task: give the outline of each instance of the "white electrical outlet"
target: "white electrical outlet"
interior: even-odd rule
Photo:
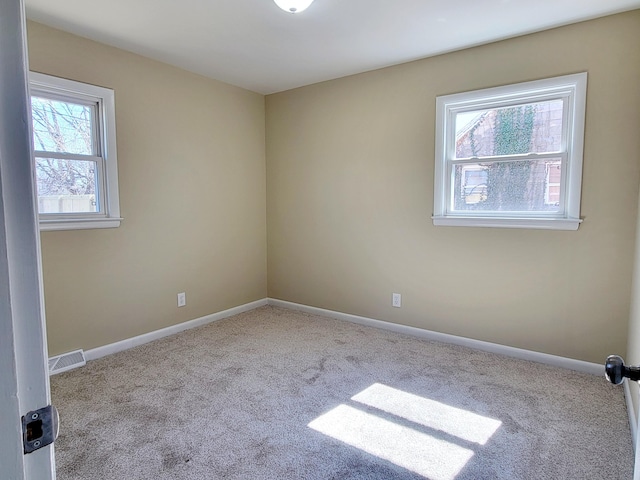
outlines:
[[[177,298],[177,305],[178,307],[182,307],[186,305],[186,293],[184,292],[180,293],[178,293]]]
[[[398,308],[402,307],[401,306],[401,294],[397,293],[393,293],[392,296],[392,306]]]

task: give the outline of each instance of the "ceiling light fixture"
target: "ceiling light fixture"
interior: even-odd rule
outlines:
[[[313,0],[274,0],[275,3],[283,10],[290,13],[299,13],[303,11],[310,6]]]

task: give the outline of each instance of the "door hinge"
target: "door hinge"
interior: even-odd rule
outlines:
[[[59,428],[59,417],[57,409],[54,406],[50,405],[40,409],[28,412],[22,419],[24,453],[27,454],[53,443],[58,436]]]

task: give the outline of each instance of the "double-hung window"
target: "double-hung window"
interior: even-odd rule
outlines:
[[[436,134],[434,208],[433,225],[558,229],[573,230],[579,227],[584,125],[587,73],[582,73],[548,79],[439,97],[436,101]]]
[[[115,127],[115,106],[113,90],[32,72],[30,76],[31,107],[34,157],[40,226],[41,230],[56,230],[118,227],[120,222]]]

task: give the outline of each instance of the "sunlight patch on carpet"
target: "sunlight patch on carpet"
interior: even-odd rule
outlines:
[[[500,421],[376,383],[351,398],[355,402],[368,406],[415,424],[416,429],[345,404],[340,405],[309,423],[309,427],[319,432],[418,474],[434,480],[454,480],[475,453],[468,446],[469,441],[483,446],[500,426]],[[436,431],[433,436],[424,432],[424,427]],[[460,439],[460,445],[454,439]]]
[[[501,421],[487,417],[462,409],[453,407],[433,400],[409,393],[384,385],[376,383],[351,398],[353,400],[416,423],[483,446],[501,425]]]

